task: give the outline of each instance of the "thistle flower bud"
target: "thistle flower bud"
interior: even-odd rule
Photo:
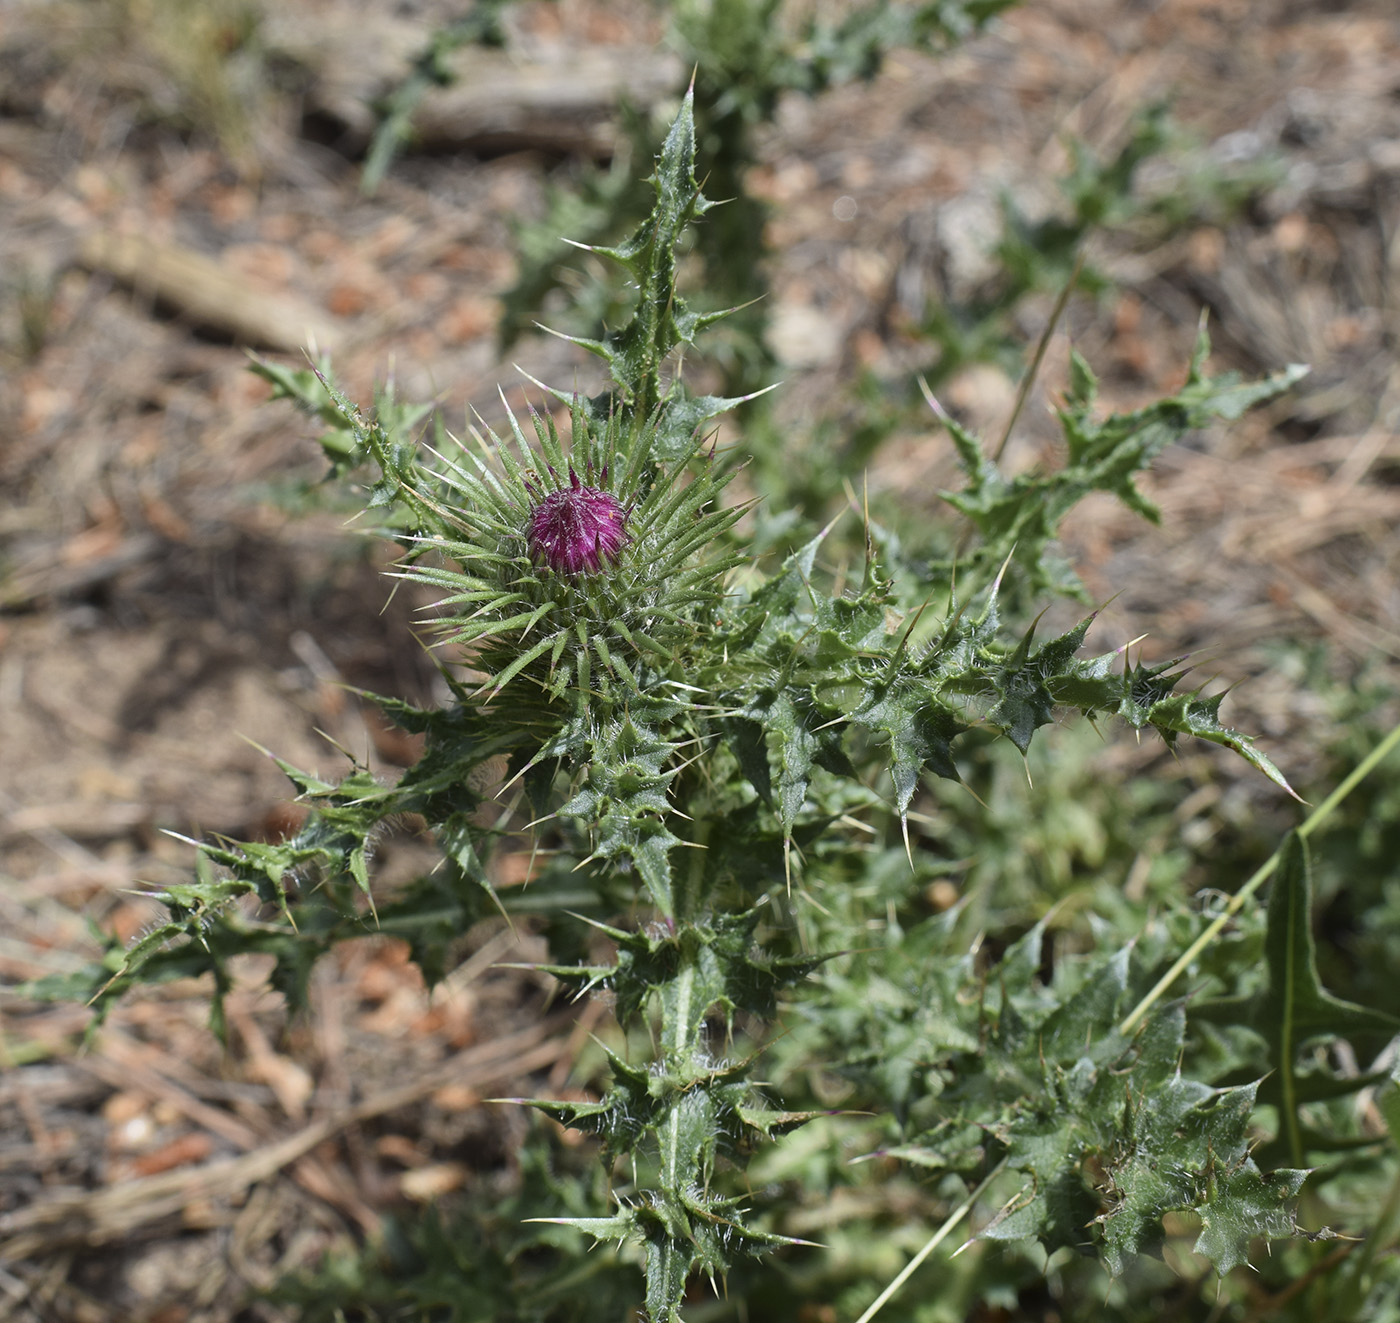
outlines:
[[[626,528],[627,512],[611,492],[583,484],[571,466],[569,470],[570,485],[548,493],[532,509],[527,522],[527,544],[531,558],[559,574],[571,576],[581,573],[595,573],[616,563],[630,538]]]

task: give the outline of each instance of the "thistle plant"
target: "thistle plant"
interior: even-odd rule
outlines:
[[[279,393],[333,424],[324,444],[339,472],[369,471],[368,506],[403,550],[396,575],[429,589],[451,702],[434,710],[378,699],[403,728],[426,735],[423,757],[391,786],[356,765],[334,783],[285,767],[310,814],[297,836],[278,844],[201,843],[196,879],[160,892],[167,920],[66,989],[88,995],[100,1012],[134,982],[212,970],[216,1028],[231,955],[255,949],[274,956],[273,983],[298,1005],[314,960],[336,942],[376,930],[404,937],[429,981],[441,977],[460,934],[491,912],[549,912],[566,948],[600,953],[544,966],[576,996],[607,992],[629,1046],[606,1050],[606,1076],[592,1101],[521,1100],[597,1140],[616,1202],[562,1221],[641,1259],[646,1317],[675,1323],[695,1281],[718,1282],[745,1260],[796,1243],[773,1200],[745,1192],[744,1171],[782,1136],[829,1112],[797,1080],[812,1061],[850,1081],[850,1105],[878,1118],[886,1155],[984,1189],[1004,1178],[1004,1202],[982,1235],[1090,1250],[1115,1271],[1162,1240],[1162,1217],[1184,1209],[1202,1219],[1198,1248],[1224,1271],[1246,1258],[1251,1237],[1288,1235],[1309,1144],[1291,1108],[1326,1089],[1294,1072],[1295,1039],[1267,1038],[1276,1055],[1247,1079],[1219,1084],[1182,1075],[1187,1011],[1143,993],[1177,953],[1178,927],[1042,969],[1043,919],[989,962],[953,911],[904,925],[939,844],[921,829],[917,800],[930,778],[952,783],[991,740],[1021,751],[1066,712],[1228,747],[1284,790],[1286,781],[1247,736],[1220,723],[1220,698],[1186,686],[1183,663],[1134,660],[1126,647],[1085,655],[1093,614],[1053,638],[1013,621],[1007,600],[1078,588],[1049,558],[1056,527],[1080,496],[1102,489],[1153,515],[1133,479],[1169,441],[1280,393],[1298,368],[1252,383],[1206,375],[1204,335],[1180,392],[1137,413],[1097,417],[1093,372],[1077,357],[1061,417],[1069,460],[1056,473],[1006,478],[979,439],[946,418],[968,481],[952,501],[974,536],[959,566],[905,555],[896,536],[863,513],[816,531],[777,566],[752,562],[729,484],[743,456],[719,450],[706,424],[738,401],[690,393],[679,357],[720,314],[695,314],[677,287],[675,250],[683,231],[711,208],[696,182],[693,107],[687,97],[655,165],[653,213],[625,243],[594,251],[625,268],[638,290],[633,317],[619,332],[578,343],[606,361],[611,384],[595,399],[539,386],[541,408],[457,440],[441,427],[415,444],[391,399],[367,416],[337,388],[328,372],[257,366]],[[1269,915],[1270,991],[1249,1003],[1263,1023],[1312,957],[1298,926],[1309,900],[1307,855],[1298,842],[1287,853],[1282,909]],[[380,894],[367,865],[375,835],[403,814],[421,815],[442,854],[441,866],[393,894]],[[1255,1160],[1249,1128],[1260,1077],[1272,1068],[1286,1129],[1275,1166]],[[524,828],[535,834],[539,867],[530,887],[497,895],[486,863]],[[1348,1027],[1380,1033],[1385,1019],[1348,1007]],[[1307,1009],[1330,1006],[1313,975]]]

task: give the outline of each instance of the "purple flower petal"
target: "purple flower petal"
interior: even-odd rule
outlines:
[[[527,524],[527,542],[531,558],[560,574],[595,573],[616,563],[629,538],[626,528],[627,513],[612,493],[583,484],[570,467],[570,486],[550,493],[533,508]]]

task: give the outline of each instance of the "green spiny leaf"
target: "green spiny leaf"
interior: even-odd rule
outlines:
[[[1311,873],[1307,844],[1296,831],[1286,840],[1268,908],[1265,950],[1268,985],[1253,997],[1205,1002],[1192,1012],[1206,1020],[1251,1026],[1268,1043],[1271,1072],[1261,1088],[1261,1098],[1279,1108],[1281,1131],[1274,1148],[1288,1161],[1300,1165],[1305,1157],[1304,1128],[1299,1108],[1318,1089],[1298,1073],[1298,1051],[1306,1040],[1320,1036],[1393,1035],[1400,1029],[1400,1019],[1334,997],[1322,987],[1317,971],[1315,945],[1311,930]],[[1363,1079],[1355,1078],[1341,1092],[1351,1092],[1363,1086]]]

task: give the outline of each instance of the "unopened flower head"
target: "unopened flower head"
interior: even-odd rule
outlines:
[[[614,495],[605,490],[582,483],[576,472],[569,467],[569,485],[548,493],[532,508],[527,525],[527,543],[531,558],[559,574],[571,576],[583,573],[595,573],[616,563],[630,538],[626,528],[627,512]]]

